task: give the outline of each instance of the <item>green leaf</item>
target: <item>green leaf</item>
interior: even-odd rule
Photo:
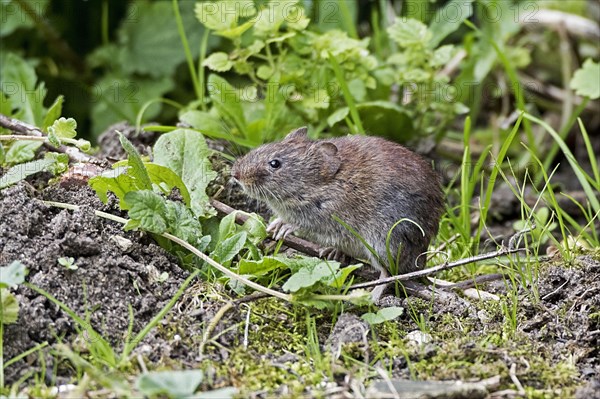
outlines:
[[[286,291],[295,292],[302,288],[310,287],[320,281],[330,279],[333,277],[340,266],[339,262],[328,261],[330,262],[322,261],[315,263],[311,260],[306,266],[302,267],[288,279],[282,288]]]
[[[182,48],[181,40],[175,20],[172,3],[168,1],[144,1],[131,3],[118,32],[118,55],[113,62],[114,68],[122,68],[125,77],[136,74],[145,75],[155,79],[172,75],[179,64],[185,60],[185,53]],[[193,14],[194,1],[179,1],[180,12],[186,37],[191,46],[192,57],[198,57],[200,45],[192,45],[201,41],[203,30],[197,23]]]
[[[404,309],[400,307],[388,307],[379,310],[376,314],[372,313],[368,313],[364,314],[361,318],[371,325],[379,324],[384,322],[393,320],[403,314]]]
[[[236,230],[235,218],[238,212],[239,211],[235,211],[222,218],[219,224],[219,230],[218,241],[221,242],[235,234],[237,229]]]
[[[274,71],[272,67],[268,65],[264,64],[266,65],[262,65],[257,69],[256,73],[257,77],[258,77],[263,80],[267,80],[273,75]]]
[[[346,280],[351,273],[362,266],[362,264],[355,265],[351,265],[338,270],[335,276],[328,284],[328,285],[337,289],[342,288]]]
[[[593,61],[591,58],[587,58],[582,67],[576,71],[570,83],[570,87],[575,90],[576,94],[579,95],[588,97],[592,100],[600,98],[600,64]]]
[[[60,147],[61,143],[60,139],[52,132],[49,132],[47,137],[50,144],[55,148],[56,148]]]
[[[146,396],[155,397],[159,395],[166,395],[172,398],[184,398],[191,397],[194,393],[199,385],[204,380],[204,373],[200,370],[181,370],[177,371],[158,371],[146,373],[139,376],[136,381],[136,388]]]
[[[3,93],[5,92],[0,91],[0,113],[6,115],[12,115],[12,106],[10,102],[8,97]],[[0,128],[0,132],[2,132],[4,128]]]
[[[236,0],[235,3],[224,1],[207,1],[197,3],[195,7],[195,15],[198,20],[209,29],[216,31],[226,31],[236,27],[238,19],[252,16],[257,12],[253,0]]]
[[[0,324],[11,324],[16,322],[18,318],[19,304],[15,296],[6,289],[0,288]]]
[[[129,140],[120,132],[118,132],[120,143],[128,155],[128,167],[129,165],[128,174],[136,181],[136,187],[141,190],[152,189],[152,183],[141,157],[137,150]]]
[[[330,102],[331,100],[327,92],[327,90],[323,89],[319,89],[305,95],[301,103],[303,107],[309,108],[320,109],[325,109],[329,108]]]
[[[6,158],[6,154],[3,146],[1,142],[0,144],[0,165],[4,165],[5,163]]]
[[[243,24],[230,29],[226,29],[217,31],[215,31],[215,35],[226,37],[232,40],[241,36],[243,33],[254,25],[254,21],[250,20]]]
[[[13,53],[9,53],[0,57],[0,86],[5,94],[7,94],[12,108],[19,111],[19,119],[34,126],[39,126],[43,124],[44,111],[43,102],[46,94],[46,90],[43,81],[36,86],[37,78],[34,68],[20,57]]]
[[[48,129],[48,131],[54,133],[57,137],[62,138],[73,138],[77,135],[76,130],[77,126],[77,122],[72,118],[66,118],[62,117],[56,120],[55,120],[53,124]]]
[[[165,199],[159,195],[149,190],[143,190],[141,191],[132,191],[125,194],[125,201],[129,207],[128,215],[131,219],[139,221],[139,225],[143,230],[158,234],[164,233],[167,229],[167,221]]]
[[[244,275],[262,276],[273,270],[278,269],[287,269],[287,265],[280,258],[271,256],[266,256],[257,261],[253,260],[241,259],[238,266],[238,273]]]
[[[222,263],[226,263],[232,260],[243,248],[246,242],[247,236],[247,232],[243,231],[235,234],[231,237],[225,240],[218,243],[216,249],[211,253],[211,257],[216,261]]]
[[[429,61],[430,67],[437,68],[446,65],[451,59],[454,48],[452,45],[445,45],[440,47],[433,52],[433,55]]]
[[[15,287],[20,284],[24,282],[27,271],[26,267],[19,261],[14,261],[8,265],[4,267],[0,267],[0,288],[6,288]]]
[[[220,115],[226,120],[232,124],[245,136],[246,122],[243,111],[240,90],[234,88],[224,79],[214,74],[213,74],[208,77],[207,89],[214,106],[216,107]]]
[[[56,99],[54,103],[50,106],[44,118],[41,128],[42,131],[47,132],[49,127],[61,116],[62,112],[62,106],[64,102],[64,96],[60,95]]]
[[[432,34],[429,44],[431,48],[435,48],[440,42],[450,34],[456,31],[462,25],[463,21],[469,18],[473,12],[472,0],[451,0],[445,4],[442,8],[437,11],[433,18],[429,28]]]
[[[331,127],[335,125],[337,123],[345,119],[349,114],[349,109],[348,107],[344,107],[337,110],[333,113],[327,118],[328,125]]]
[[[47,170],[54,175],[57,175],[67,171],[69,164],[69,157],[66,153],[61,153],[47,152],[44,157],[44,159],[53,161],[53,163],[48,166]]]
[[[241,227],[241,229],[248,232],[249,238],[252,243],[257,244],[263,241],[267,236],[266,227],[264,223],[260,217],[253,213],[252,214],[248,214],[248,218]]]
[[[181,177],[190,194],[191,208],[196,216],[204,216],[214,214],[206,192],[206,186],[217,176],[216,172],[212,171],[211,164],[208,158],[211,152],[207,146],[204,137],[199,132],[188,129],[177,129],[159,137],[154,147],[154,157],[155,163],[168,167]]]
[[[228,71],[233,67],[233,62],[229,58],[229,54],[222,52],[215,52],[209,56],[203,61],[202,65],[207,67],[212,70],[219,72],[223,72]]]
[[[10,168],[4,175],[0,177],[0,190],[25,179],[27,177],[36,173],[49,170],[51,166],[55,163],[55,159],[40,159],[16,165]]]
[[[129,207],[125,201],[125,195],[129,192],[138,190],[137,184],[136,180],[127,174],[128,167],[121,166],[114,169],[102,173],[102,175],[93,177],[89,179],[88,183],[92,189],[94,189],[101,201],[106,204],[108,199],[107,195],[109,191],[113,192],[119,199],[120,202],[119,207],[123,210],[128,210]]]
[[[387,31],[390,36],[396,43],[402,47],[423,46],[423,47],[427,45],[431,39],[432,35],[425,24],[418,20],[411,18],[405,19],[396,17],[394,24],[388,27]]]
[[[224,387],[226,388],[221,388],[209,391],[202,392],[195,395],[189,399],[231,399],[236,396],[239,392],[238,388],[232,387]]]
[[[297,11],[297,6],[298,0],[288,0],[284,1],[276,0],[272,0],[267,3],[259,10],[254,27],[254,31],[257,36],[268,36],[277,32],[284,21],[288,20],[293,21],[299,16],[291,14]]]
[[[167,222],[168,229],[170,233],[195,246],[197,245],[202,232],[201,226],[197,219],[193,216],[190,210],[186,206],[179,202],[167,200],[165,205],[166,209],[165,215]]]
[[[12,143],[9,148],[6,152],[6,156],[5,162],[9,164],[19,164],[30,160],[35,157],[35,151],[42,146],[43,142],[37,141],[19,140]]]
[[[166,194],[170,194],[173,188],[177,188],[186,206],[190,207],[191,200],[189,192],[181,178],[173,171],[170,168],[160,165],[154,163],[144,162],[144,166],[148,173],[150,179],[152,183],[160,187]]]
[[[204,135],[207,136],[220,139],[231,140],[231,134],[228,130],[225,121],[217,116],[207,112],[194,110],[183,112],[179,118],[182,122],[189,125]]]

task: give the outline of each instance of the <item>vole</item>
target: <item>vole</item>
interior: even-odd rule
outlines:
[[[399,259],[396,272],[404,273],[423,268],[426,258],[425,252],[432,238],[436,235],[443,208],[443,195],[437,173],[423,158],[402,146],[379,137],[357,135],[321,140],[310,140],[307,136],[307,128],[303,127],[289,133],[282,141],[260,146],[237,160],[232,167],[232,174],[249,196],[266,202],[277,217],[267,228],[277,240],[295,231],[304,237],[326,247],[333,247],[329,255],[338,256],[341,252],[357,259],[364,259],[381,272],[381,278],[389,276],[390,265],[387,247],[393,260]],[[340,222],[334,219],[334,215],[358,233],[374,250],[376,256]],[[371,293],[375,300],[382,294],[385,286],[379,286]],[[388,242],[388,233],[395,224]]]

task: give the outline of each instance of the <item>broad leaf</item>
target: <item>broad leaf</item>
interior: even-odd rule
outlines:
[[[159,186],[167,195],[171,192],[173,188],[177,188],[179,191],[185,204],[189,207],[191,202],[189,191],[183,182],[180,176],[178,175],[169,168],[165,166],[159,165],[154,163],[144,162],[144,166],[148,173],[149,177],[153,184]]]
[[[24,282],[27,271],[26,267],[22,263],[18,261],[14,261],[6,267],[0,267],[0,288],[7,288],[14,287]]]
[[[27,177],[36,173],[49,170],[56,161],[53,159],[49,158],[47,159],[41,159],[19,164],[12,167],[0,177],[0,189],[7,187],[25,179]]]
[[[31,160],[35,157],[35,151],[42,146],[42,142],[36,141],[19,140],[12,143],[9,148],[6,152],[5,157],[5,162],[9,164],[19,164]]]
[[[159,137],[154,147],[154,157],[155,163],[168,167],[181,177],[189,192],[192,210],[196,216],[205,216],[214,213],[206,193],[206,186],[217,176],[216,172],[212,171],[211,164],[208,158],[211,152],[207,146],[204,137],[199,132],[188,129],[177,129]]]
[[[190,210],[186,206],[179,202],[167,200],[165,206],[166,206],[166,210],[165,214],[169,231],[176,236],[195,246],[197,245],[202,232],[201,226],[197,219],[193,216]]]
[[[10,52],[0,57],[0,85],[3,91],[8,97],[12,108],[19,111],[19,119],[34,126],[41,126],[43,122],[44,112],[43,102],[46,94],[46,90],[43,81],[36,86],[37,78],[34,68],[22,58]]]
[[[16,322],[18,318],[19,304],[15,296],[6,289],[0,288],[0,324],[11,324]]]
[[[238,273],[244,275],[262,276],[273,270],[278,269],[287,269],[287,265],[279,257],[266,256],[257,261],[244,259],[240,260],[239,265]]]
[[[445,4],[442,8],[437,11],[433,18],[429,29],[432,34],[429,44],[431,48],[435,48],[442,40],[455,31],[463,24],[464,20],[468,19],[473,14],[473,0],[451,0]]]
[[[223,72],[228,71],[233,67],[233,62],[229,58],[229,54],[222,52],[215,52],[209,56],[203,61],[202,65],[207,67],[212,70],[219,72]]]
[[[321,261],[317,263],[310,262],[312,263],[301,268],[288,279],[282,288],[286,291],[295,292],[302,288],[310,287],[322,280],[331,279],[339,268],[340,266],[339,262],[328,261],[330,262]]]
[[[384,322],[393,320],[403,314],[404,309],[400,307],[388,307],[379,310],[376,314],[372,313],[368,313],[364,314],[361,318],[371,325],[379,324]]]
[[[221,263],[226,263],[232,260],[243,248],[247,238],[247,233],[244,231],[242,231],[225,240],[218,243],[216,248],[210,255],[217,261]]]
[[[120,201],[119,207],[123,210],[128,210],[129,208],[124,199],[126,193],[138,190],[136,183],[136,180],[127,174],[128,167],[117,167],[116,169],[103,172],[102,175],[93,177],[89,179],[88,183],[98,196],[103,203],[107,203],[108,198],[107,195],[109,191],[114,193]]]
[[[246,126],[246,122],[242,107],[242,100],[240,90],[233,87],[224,79],[214,74],[213,74],[208,77],[207,89],[214,106],[216,107],[219,113],[223,118],[234,126],[245,136]]]
[[[408,47],[418,45],[425,47],[431,39],[432,35],[425,24],[418,20],[411,18],[406,19],[397,17],[393,25],[392,25],[386,30],[390,36],[396,43],[402,47]]]
[[[180,37],[174,15],[172,1],[146,1],[129,3],[130,5],[123,23],[118,31],[119,47],[119,65],[127,76],[136,74],[147,75],[155,79],[172,75],[178,65],[184,61],[186,54],[182,47]],[[203,30],[198,24],[193,14],[194,1],[179,1],[178,4],[186,37],[190,44],[190,49],[193,57],[197,57],[199,50],[199,46],[193,43],[200,43]]]
[[[49,127],[59,118],[61,117],[62,111],[62,106],[64,102],[64,97],[61,95],[59,95],[54,102],[50,107],[47,112],[44,118],[41,128],[42,131],[46,132]]]
[[[119,132],[119,139],[121,144],[128,155],[128,164],[129,166],[128,173],[136,182],[137,187],[142,190],[151,189],[152,185],[150,178],[139,153],[133,145],[123,134]]]
[[[147,231],[158,234],[164,233],[167,228],[166,211],[165,199],[159,195],[149,190],[127,192],[125,195],[125,201],[129,207],[129,217],[134,220],[139,221],[139,227]]]
[[[575,90],[576,94],[588,97],[592,100],[600,98],[600,64],[595,62],[591,59],[587,59],[581,68],[576,71],[570,83],[570,87]]]
[[[204,373],[200,370],[182,370],[180,371],[160,371],[145,373],[139,376],[136,382],[136,388],[146,396],[155,397],[158,395],[165,395],[171,398],[188,398],[192,396],[201,382],[203,381]]]

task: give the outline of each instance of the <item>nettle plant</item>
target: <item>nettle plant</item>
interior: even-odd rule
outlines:
[[[326,127],[335,133],[369,133],[387,136],[403,141],[413,139],[418,129],[419,134],[439,133],[464,108],[445,104],[442,96],[434,94],[416,97],[411,102],[393,98],[398,89],[429,93],[433,88],[441,92],[447,89],[448,79],[437,73],[453,53],[453,46],[434,47],[429,29],[419,21],[398,19],[388,30],[390,37],[400,46],[400,50],[383,60],[370,53],[370,37],[359,40],[338,29],[321,32],[314,31],[303,7],[298,1],[270,1],[259,7],[251,0],[230,3],[226,1],[200,2],[195,6],[196,16],[210,34],[224,38],[227,50],[215,52],[202,59],[201,65],[213,72],[207,79],[206,88],[209,98],[191,105],[180,113],[181,121],[209,136],[228,139],[244,146],[251,147],[280,138],[282,134],[302,125],[311,125],[311,134],[318,136]]]

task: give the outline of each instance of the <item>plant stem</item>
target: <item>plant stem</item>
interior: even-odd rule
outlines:
[[[212,259],[185,241],[171,234],[165,232],[159,235],[176,243],[187,249],[195,255],[215,268],[225,275],[246,285],[252,288],[270,295],[284,300],[290,302],[292,301],[292,296],[287,294],[282,293],[263,286],[235,273]],[[94,212],[97,216],[123,224],[126,224],[129,220],[124,218],[101,211],[95,210]],[[79,206],[71,204],[49,201],[42,201],[47,205],[71,210],[75,210],[79,209]]]
[[[329,51],[329,58],[330,64],[335,74],[337,80],[340,85],[345,100],[349,108],[350,114],[353,121],[357,129],[359,134],[365,134],[363,126],[361,122],[360,117],[353,98],[346,81],[340,66],[337,60],[333,54]]]
[[[203,97],[202,92],[196,71],[193,58],[185,32],[185,30],[179,9],[178,0],[172,0],[173,9],[180,37],[184,50],[194,89],[196,93],[197,98],[200,99]]]
[[[0,288],[0,390],[4,389],[4,370],[5,364],[4,366],[3,351],[3,328],[4,324],[3,321],[4,317],[3,312],[3,306],[2,291]]]
[[[203,111],[206,111],[207,107],[205,103],[205,70],[202,64],[206,56],[209,34],[210,36],[210,30],[205,27],[201,43],[199,58],[198,63],[198,71],[200,91],[200,106]]]
[[[349,36],[354,39],[358,39],[358,36],[355,24],[352,18],[352,16],[347,4],[349,3],[345,0],[336,2],[340,8],[344,28],[348,31]]]
[[[563,140],[566,138],[570,131],[572,126],[588,104],[590,100],[587,96],[582,101],[570,115],[568,120],[561,128],[558,133],[559,137]],[[554,160],[559,149],[559,144],[555,141],[544,158],[543,164],[544,170],[550,169],[550,166]],[[539,175],[535,175],[535,183],[538,184],[544,176]]]
[[[109,39],[109,7],[108,0],[103,0],[102,3],[101,19],[101,23],[102,45],[108,45],[110,40]]]

